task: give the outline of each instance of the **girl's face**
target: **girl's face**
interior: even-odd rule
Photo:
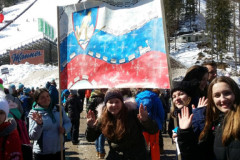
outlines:
[[[37,102],[39,104],[44,108],[48,108],[50,104],[51,100],[49,93],[44,91],[44,92],[41,93]]]
[[[207,85],[208,81],[208,73],[205,73],[201,81],[200,80],[200,84],[199,87],[201,91],[203,91]]]
[[[2,110],[0,110],[0,126],[6,119],[6,115],[4,111]]]
[[[212,88],[212,97],[215,105],[221,112],[225,113],[230,110],[233,105],[235,100],[235,96],[232,90],[228,84],[224,82],[221,82],[214,84]]]
[[[183,107],[183,106],[187,106],[189,103],[191,99],[185,92],[181,91],[176,91],[174,92],[173,93],[172,98],[174,106],[178,108],[179,109]]]
[[[123,106],[123,104],[121,100],[117,98],[111,98],[113,99],[108,100],[106,104],[107,110],[112,114],[115,116],[119,113]]]

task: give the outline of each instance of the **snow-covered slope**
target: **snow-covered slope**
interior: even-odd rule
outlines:
[[[42,32],[38,32],[38,18],[43,18],[49,24],[55,28],[55,36],[57,32],[57,6],[59,6],[77,3],[79,1],[77,0],[37,0],[32,7],[31,7],[22,15],[19,18],[6,28],[0,32],[0,54],[1,54],[7,49],[12,49],[22,45],[23,44],[43,36]],[[8,22],[14,19],[20,14],[31,4],[36,0],[27,0],[29,1],[25,1],[13,6],[4,8],[3,10],[4,18],[4,23],[0,23],[0,28],[4,26]]]

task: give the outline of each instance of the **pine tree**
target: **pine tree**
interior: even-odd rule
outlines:
[[[207,23],[207,30],[210,35],[211,39],[212,51],[212,56],[215,52],[220,58],[220,59],[222,63],[223,52],[224,54],[227,50],[227,41],[230,34],[231,24],[230,17],[231,19],[231,14],[230,1],[228,0],[211,0],[207,1],[206,21]]]

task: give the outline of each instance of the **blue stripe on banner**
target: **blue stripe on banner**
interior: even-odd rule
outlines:
[[[128,57],[134,56],[134,58],[138,58],[147,51],[159,51],[163,53],[166,53],[165,49],[165,45],[163,29],[162,18],[157,18],[150,21],[140,28],[132,31],[123,35],[117,36],[96,29],[93,35],[90,40],[88,45],[84,51],[80,46],[73,31],[71,34],[70,34],[64,39],[60,45],[61,70],[63,70],[63,63],[69,63],[74,53],[74,56],[78,55],[83,54],[89,55],[93,57],[97,57],[98,59],[105,60],[104,57],[107,58],[107,63],[114,63],[110,60],[115,59],[117,64],[124,63],[128,63],[132,59]],[[126,61],[120,61],[124,59]]]

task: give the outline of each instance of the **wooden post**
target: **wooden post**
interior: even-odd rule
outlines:
[[[60,73],[61,69],[60,64],[60,36],[59,21],[59,9],[57,6],[57,35],[58,35],[57,39],[58,45],[57,43],[58,47],[57,45],[58,61],[59,77],[59,105],[60,107],[59,106],[60,122],[60,126],[62,126],[62,109],[61,94],[61,82]],[[61,153],[61,160],[64,160],[63,153],[63,136],[61,133],[60,137],[60,141]]]

